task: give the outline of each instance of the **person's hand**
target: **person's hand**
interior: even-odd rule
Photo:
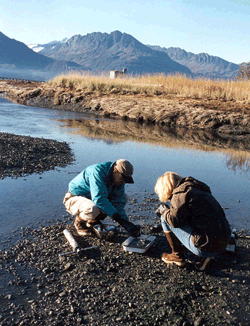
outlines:
[[[129,221],[123,218],[117,213],[115,213],[112,217],[115,221],[119,223],[129,234],[130,236],[134,237],[138,237],[140,236],[141,228],[139,225],[136,225]]]
[[[138,225],[136,225],[130,222],[131,224],[128,228],[127,230],[130,236],[135,237],[133,238],[137,238],[140,237],[141,233],[141,227]]]
[[[158,208],[156,209],[155,214],[159,217],[161,217],[165,211],[165,210],[169,209],[169,206],[166,204],[160,204]]]
[[[101,221],[105,219],[107,217],[106,213],[105,213],[101,211],[99,215],[95,218],[97,221]]]

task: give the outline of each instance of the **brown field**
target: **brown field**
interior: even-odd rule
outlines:
[[[154,96],[180,97],[190,99],[201,99],[220,100],[245,102],[246,104],[250,104],[250,82],[245,80],[241,81],[217,80],[213,81],[208,79],[193,79],[180,75],[167,76],[163,74],[153,75],[148,75],[137,77],[132,77],[112,79],[104,76],[91,76],[78,73],[73,74],[59,76],[48,82],[48,86],[57,87],[68,88],[75,91],[80,91],[84,89],[88,91],[110,92],[123,95],[128,94],[135,95],[139,94],[143,95]]]

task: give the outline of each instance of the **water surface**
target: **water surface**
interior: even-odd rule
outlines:
[[[210,134],[202,132],[188,132],[184,130],[163,130],[155,126],[147,127],[128,122],[88,118],[79,113],[67,112],[22,106],[0,97],[0,131],[21,135],[54,139],[68,142],[73,150],[76,160],[72,165],[39,174],[35,174],[17,179],[7,178],[0,180],[0,234],[4,240],[14,231],[41,222],[58,219],[62,219],[65,212],[62,200],[71,179],[88,165],[104,161],[114,161],[120,158],[125,158],[133,163],[135,170],[134,174],[135,184],[126,186],[126,192],[130,195],[140,197],[154,195],[154,186],[157,178],[166,171],[173,171],[183,176],[192,176],[208,184],[213,194],[225,209],[226,215],[231,225],[239,229],[245,228],[250,229],[249,205],[250,201],[249,191],[250,171],[250,147],[248,143],[235,142],[233,150],[228,142],[216,139]],[[145,213],[149,224],[153,215],[154,206],[151,211]]]

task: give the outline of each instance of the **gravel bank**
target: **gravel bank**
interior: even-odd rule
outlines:
[[[163,233],[158,234],[156,243],[144,254],[130,253],[123,251],[121,243],[128,237],[121,231],[113,242],[102,241],[92,237],[79,238],[75,233],[72,223],[72,217],[66,216],[64,222],[56,222],[49,226],[38,229],[25,229],[20,232],[22,239],[14,246],[8,250],[0,252],[0,275],[3,283],[0,298],[0,325],[122,325],[221,325],[249,325],[250,317],[249,304],[250,268],[249,239],[240,238],[238,250],[234,255],[222,254],[206,273],[198,272],[193,267],[194,256],[188,252],[185,253],[189,263],[185,268],[181,269],[176,266],[168,268],[160,259],[162,253],[170,250]],[[97,248],[90,250],[82,257],[73,254],[62,256],[58,255],[71,250],[63,234],[65,228],[71,230],[82,247],[97,246]],[[146,234],[148,230],[146,226],[142,229]],[[238,235],[243,237],[246,233],[242,232]]]
[[[37,138],[26,136],[15,135],[6,133],[0,133],[0,179],[7,177],[12,177],[16,178],[22,176],[34,173],[39,173],[53,169],[57,166],[63,167],[74,161],[73,154],[69,146],[67,143],[49,139]]]

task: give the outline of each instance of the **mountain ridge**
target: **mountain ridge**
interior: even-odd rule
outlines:
[[[176,47],[171,47],[167,48],[163,47],[143,44],[130,35],[119,31],[114,31],[109,34],[107,33],[95,32],[84,35],[77,34],[66,40],[56,42],[52,44],[39,45],[41,49],[39,52],[53,58],[62,58],[84,64],[89,67],[99,70],[117,70],[127,68],[129,72],[134,71],[140,73],[142,72],[151,73],[161,72],[166,73],[180,72],[193,77],[201,77],[214,79],[219,78],[231,78],[235,77],[239,69],[239,65],[227,61],[221,58],[204,53],[195,54]],[[104,54],[111,49],[112,53],[112,59]],[[168,56],[162,57],[159,52],[167,54]],[[177,63],[182,66],[176,66]]]
[[[167,48],[156,45],[145,45],[129,34],[118,31],[114,31],[110,33],[95,32],[84,35],[77,34],[68,39],[66,38],[61,41],[54,41],[44,44],[31,45],[27,46],[23,43],[9,38],[0,31],[0,76],[5,71],[16,72],[20,69],[20,74],[26,70],[44,73],[52,77],[58,74],[74,70],[79,71],[88,70],[96,73],[97,72],[107,73],[111,70],[121,70],[126,68],[129,75],[157,74],[155,73],[174,74],[178,73],[194,78],[198,77],[214,79],[218,78],[230,79],[236,76],[239,69],[239,65],[227,61],[221,58],[204,53],[195,54],[180,48],[172,47]]]
[[[165,53],[151,49],[137,40],[131,35],[117,31],[109,33],[96,32],[83,35],[75,35],[70,38],[63,44],[59,43],[57,45],[47,46],[39,52],[51,58],[58,59],[64,59],[78,63],[86,66],[90,69],[96,71],[120,70],[124,68],[128,69],[128,72],[133,74],[158,73],[183,73],[191,76],[192,74],[190,70],[184,66],[170,59],[170,57]]]
[[[192,73],[199,76],[200,75],[204,77],[215,77],[219,78],[225,76],[229,78],[235,77],[239,69],[239,65],[236,64],[223,59],[217,56],[213,56],[206,53],[195,54],[191,52],[188,52],[178,47],[170,47],[168,48],[157,46],[148,45],[150,48],[167,53],[171,59],[182,64],[186,66],[190,69]]]
[[[29,78],[29,76],[34,76],[34,78],[38,77],[40,79],[47,79],[53,77],[58,74],[64,72],[71,70],[80,70],[78,69],[87,70],[82,66],[78,65],[77,63],[63,60],[56,60],[35,52],[23,43],[14,39],[11,39],[5,35],[0,31],[0,77],[9,77],[14,76],[18,78],[24,74],[24,78]]]

